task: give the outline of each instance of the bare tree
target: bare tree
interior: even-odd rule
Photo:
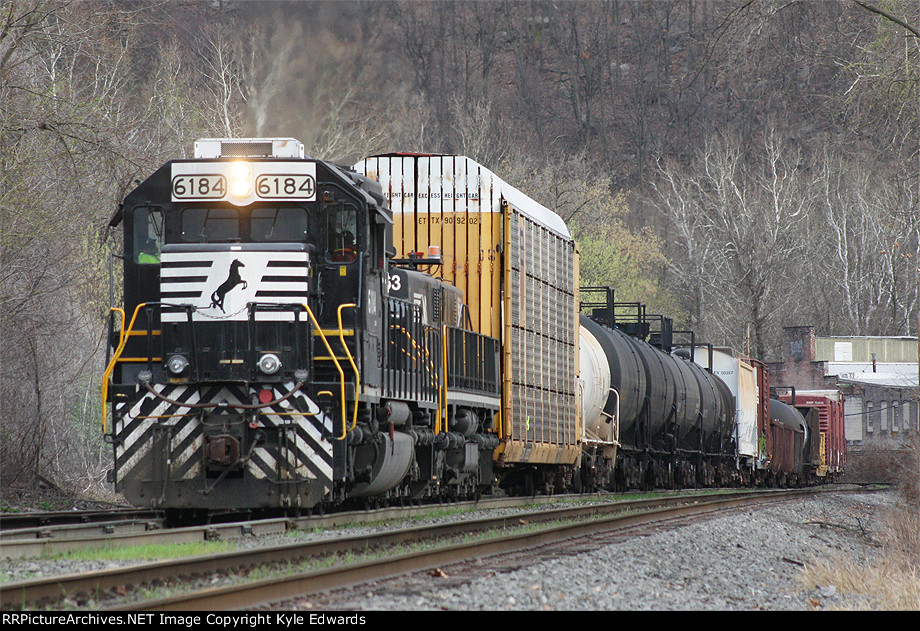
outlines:
[[[812,218],[809,241],[815,245],[814,273],[809,275],[814,285],[829,284],[828,301],[817,309],[835,315],[827,323],[837,331],[863,335],[886,335],[908,334],[920,304],[920,209],[916,190],[900,185],[889,165],[865,163],[855,164],[840,152],[825,150],[815,180],[818,211]]]
[[[618,300],[644,303],[653,312],[679,317],[680,306],[675,298],[659,281],[662,267],[667,264],[659,238],[649,230],[636,231],[625,220],[629,212],[625,194],[611,192],[610,176],[584,154],[569,156],[554,156],[541,159],[511,152],[500,166],[501,176],[539,202],[558,213],[568,225],[579,246],[580,256],[580,285],[613,287]]]
[[[658,185],[658,205],[672,229],[669,253],[674,275],[690,287],[692,299],[686,306],[692,317],[691,324],[704,330],[707,338],[729,341],[739,348],[745,348],[748,326],[752,335],[752,353],[764,358],[770,347],[770,332],[779,330],[781,323],[776,319],[789,295],[802,290],[797,282],[798,270],[807,256],[807,245],[802,231],[809,209],[807,178],[799,169],[800,159],[796,153],[785,148],[773,133],[764,137],[761,153],[749,156],[740,150],[738,140],[728,137],[709,143],[694,166],[687,170],[663,165],[661,175],[668,188]]]
[[[184,102],[175,92],[184,90],[181,65],[156,67],[154,77],[173,79],[172,89],[146,91],[143,79],[134,74],[138,39],[143,22],[133,7],[109,3],[23,2],[4,4],[0,29],[0,55],[4,80],[0,84],[0,380],[0,471],[5,483],[26,483],[38,476],[81,487],[101,483],[108,461],[97,422],[101,403],[99,399],[106,312],[109,304],[108,257],[115,242],[103,240],[105,226],[134,177],[150,172],[164,147],[191,144],[187,138],[171,142],[189,127],[173,128],[172,123],[183,118],[172,105]]]
[[[241,102],[245,99],[241,82],[242,72],[241,61],[234,53],[234,42],[236,34],[230,24],[218,22],[207,26],[204,35],[204,46],[200,52],[201,70],[206,80],[203,85],[211,94],[215,119],[221,121],[222,135],[227,138],[238,136],[242,126],[242,109]]]

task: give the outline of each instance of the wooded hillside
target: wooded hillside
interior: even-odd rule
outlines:
[[[0,471],[5,485],[40,475],[83,488],[100,487],[112,453],[99,439],[99,380],[103,369],[111,255],[118,252],[120,235],[107,224],[124,194],[168,159],[190,156],[195,138],[213,136],[290,136],[304,141],[308,155],[349,164],[373,152],[406,151],[467,154],[565,218],[581,243],[583,281],[614,286],[620,300],[641,301],[706,340],[776,360],[783,326],[813,324],[821,335],[917,335],[920,303],[920,3],[908,0],[725,0],[212,2],[7,0],[0,7]]]

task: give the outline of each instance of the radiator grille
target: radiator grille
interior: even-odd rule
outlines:
[[[273,146],[271,142],[221,142],[221,157],[268,157],[272,156],[273,150]]]

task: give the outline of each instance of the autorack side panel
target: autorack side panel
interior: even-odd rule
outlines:
[[[453,156],[422,156],[392,155],[371,157],[356,165],[356,169],[379,182],[394,214],[394,247],[398,258],[408,258],[410,254],[420,252],[427,256],[430,246],[440,246],[441,266],[422,267],[462,290],[469,310],[462,324],[479,333],[499,338],[501,330],[501,279],[502,273],[500,252],[502,228],[502,218],[499,208],[502,187],[494,185],[494,175],[468,158]]]
[[[505,378],[506,382],[505,417],[506,446],[501,459],[516,462],[574,462],[578,434],[575,392],[575,376],[577,372],[577,299],[573,282],[577,260],[572,242],[520,212],[510,204],[506,204],[506,252],[505,307],[507,315],[505,323]]]
[[[578,421],[575,400],[575,379],[577,372],[577,251],[565,224],[556,214],[533,201],[472,160],[456,156],[387,155],[368,158],[355,167],[379,182],[394,214],[394,246],[399,257],[406,258],[412,251],[427,254],[429,246],[440,246],[442,265],[428,269],[462,290],[469,309],[467,324],[476,332],[503,340],[503,417],[499,429],[504,442],[501,459],[511,462],[574,462],[577,456]]]

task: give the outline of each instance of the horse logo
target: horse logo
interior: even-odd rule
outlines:
[[[244,290],[248,287],[247,282],[242,279],[238,269],[245,266],[240,260],[235,260],[231,263],[228,278],[211,294],[211,307],[219,308],[224,314],[224,300],[227,293],[228,293],[238,285],[242,284]]]

